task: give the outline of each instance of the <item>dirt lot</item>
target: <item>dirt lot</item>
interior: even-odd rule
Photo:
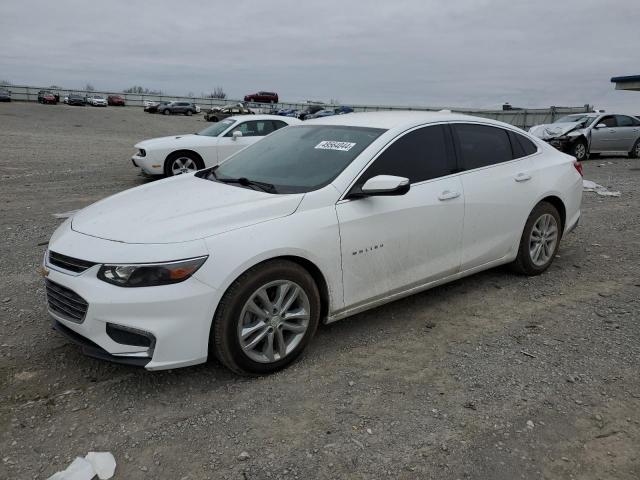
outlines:
[[[0,107],[0,479],[42,479],[67,466],[74,457],[92,451],[113,451],[118,463],[116,479],[380,479],[639,479],[640,471],[640,161],[618,157],[587,161],[585,177],[623,192],[618,199],[585,193],[582,225],[564,240],[556,262],[546,274],[535,278],[520,277],[504,269],[494,270],[390,304],[321,329],[305,356],[288,370],[266,378],[238,378],[213,361],[198,367],[155,373],[89,359],[50,328],[41,278],[36,274],[48,239],[60,221],[53,214],[80,208],[108,195],[144,183],[129,161],[135,142],[148,137],[196,131],[206,125],[201,117],[166,117],[144,114],[141,109],[52,106],[12,103]]]

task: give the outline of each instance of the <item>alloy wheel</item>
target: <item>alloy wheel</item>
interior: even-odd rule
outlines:
[[[531,233],[529,243],[529,252],[531,260],[536,266],[540,267],[546,265],[550,260],[555,252],[558,241],[558,226],[555,217],[545,212],[534,224]]]
[[[255,291],[249,298],[242,309],[238,323],[237,333],[240,346],[245,354],[254,361],[261,363],[273,363],[281,360],[291,353],[301,342],[308,328],[310,319],[310,304],[308,296],[298,284],[288,280],[277,280],[262,286]]]
[[[194,160],[188,157],[179,157],[174,160],[171,165],[171,170],[173,175],[183,174],[197,171],[197,166]]]
[[[582,160],[586,155],[586,147],[583,143],[579,143],[575,146],[574,153],[577,160]]]

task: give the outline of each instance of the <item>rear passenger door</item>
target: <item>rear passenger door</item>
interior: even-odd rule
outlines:
[[[458,157],[458,161],[463,171],[460,176],[462,182],[465,199],[465,216],[462,245],[462,259],[461,270],[465,271],[516,254],[523,229],[537,195],[537,181],[531,157],[537,150],[535,144],[521,135],[496,126],[468,123],[457,123],[452,125]]]
[[[407,194],[396,196],[373,196],[341,200],[336,206],[340,229],[345,306],[354,306],[456,273],[459,269],[464,205],[461,182],[456,172],[453,144],[448,127],[441,124],[414,129],[397,138],[373,161],[355,182],[349,191],[358,191],[367,180],[378,175],[391,175],[409,178],[411,186]]]

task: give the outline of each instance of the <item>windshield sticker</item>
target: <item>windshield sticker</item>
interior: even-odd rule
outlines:
[[[356,145],[356,143],[349,142],[335,141],[322,141],[313,148],[318,149],[333,150],[342,151],[348,151]]]

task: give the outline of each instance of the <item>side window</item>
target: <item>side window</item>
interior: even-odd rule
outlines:
[[[469,170],[496,164],[507,161],[512,160],[513,156],[511,145],[507,131],[501,128],[491,126],[472,124],[454,124],[452,126],[458,141],[462,166],[463,170]]]
[[[252,121],[244,122],[238,125],[225,135],[227,137],[231,137],[234,131],[238,131],[242,132],[243,137],[259,136],[263,136],[267,135],[273,131],[273,127],[270,120],[261,120],[259,121]]]
[[[274,131],[281,128],[288,126],[288,124],[282,121],[277,120],[273,120],[275,121],[272,121],[273,129]]]
[[[618,127],[617,122],[614,116],[606,116],[597,121],[597,124],[603,124],[607,127]]]
[[[450,142],[444,126],[439,126],[424,127],[410,132],[396,140],[380,155],[358,180],[357,186],[361,186],[369,179],[378,175],[392,175],[409,178],[411,183],[415,183],[452,174],[456,170],[454,158]]]
[[[617,125],[619,127],[629,127],[638,126],[632,117],[621,115],[616,115]]]
[[[531,155],[537,152],[538,148],[533,142],[524,136],[515,132],[509,131],[508,134],[511,141],[513,152],[513,159]]]

